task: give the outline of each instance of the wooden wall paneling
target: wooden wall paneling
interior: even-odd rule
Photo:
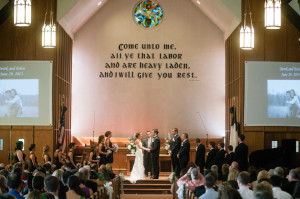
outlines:
[[[35,152],[37,159],[38,163],[43,164],[44,164],[44,161],[42,156],[43,152],[43,147],[47,145],[50,147],[49,156],[50,154],[52,161],[53,159],[53,155],[52,155],[55,150],[53,150],[53,130],[51,126],[47,127],[48,126],[37,126],[36,128],[35,126],[34,138],[36,146],[36,152]]]
[[[11,126],[0,126],[0,139],[3,139],[3,150],[0,150],[0,162],[5,164],[9,163],[9,158],[8,154],[10,153],[10,132]],[[14,147],[12,147],[11,150],[14,151]]]
[[[299,42],[300,37],[300,33],[293,24],[292,24],[287,21],[286,24],[286,49],[287,61],[296,62],[300,62],[300,40]]]
[[[244,142],[248,145],[248,154],[250,154],[254,151],[259,150],[261,150],[265,148],[265,141],[264,132],[244,132],[246,138]]]

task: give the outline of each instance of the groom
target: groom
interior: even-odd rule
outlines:
[[[158,179],[159,177],[159,162],[160,144],[160,138],[158,136],[158,129],[153,129],[152,132],[153,137],[151,147],[150,152],[152,155],[152,171],[153,177],[152,175],[151,179]]]

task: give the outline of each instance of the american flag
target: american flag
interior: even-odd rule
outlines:
[[[65,112],[67,111],[67,107],[65,106],[63,106],[62,114],[61,115],[60,120],[60,124],[58,132],[58,144],[59,142],[62,146],[62,152],[65,153],[66,153],[66,144],[65,137],[66,139],[65,130]]]

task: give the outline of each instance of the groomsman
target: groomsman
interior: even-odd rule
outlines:
[[[170,152],[171,158],[173,169],[174,172],[176,168],[176,176],[179,177],[180,177],[180,165],[179,160],[177,156],[178,153],[180,148],[181,143],[181,139],[179,135],[178,134],[178,129],[176,128],[174,128],[171,132],[173,136],[172,141],[170,143]]]
[[[224,149],[224,143],[219,143],[218,146],[219,152],[218,150],[214,159],[214,164],[218,166],[218,172],[221,173],[221,169],[223,164],[224,164],[225,160],[225,156],[226,152]]]
[[[205,160],[205,147],[201,142],[199,138],[196,138],[196,143],[197,145],[195,159],[195,164],[200,168],[200,172],[203,174],[204,174]]]
[[[151,177],[152,175],[152,160],[151,153],[145,150],[144,153],[144,162],[145,174],[146,178],[148,176],[148,172],[151,172]],[[151,133],[152,132],[148,131],[146,133],[147,138],[143,140],[143,144],[142,142],[143,147],[148,148],[150,148],[152,143],[152,140]]]
[[[182,143],[181,144],[180,149],[177,155],[178,159],[179,157],[180,168],[182,169],[186,168],[189,162],[190,143],[189,143],[188,139],[188,135],[187,133],[183,133],[181,136]]]
[[[242,133],[240,136],[239,134],[238,141],[239,143],[235,150],[236,160],[238,163],[240,171],[247,171],[248,169],[248,147],[244,142],[245,137]]]
[[[207,156],[205,165],[206,169],[209,169],[210,170],[212,165],[214,164],[214,159],[218,150],[218,149],[213,148],[215,147],[215,142],[211,141],[208,146],[210,150]]]
[[[233,152],[233,147],[232,145],[228,145],[227,148],[227,154],[225,159],[225,163],[231,165],[234,160],[235,162],[235,152]]]
[[[158,137],[158,133],[159,133],[158,129],[153,129],[152,133],[153,137],[150,151],[152,156],[152,169],[153,177],[152,175],[151,179],[158,179],[159,177],[159,162],[160,144],[160,138]]]

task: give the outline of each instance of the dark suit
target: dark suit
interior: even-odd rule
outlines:
[[[214,164],[214,159],[216,155],[216,154],[218,151],[218,149],[211,149],[208,154],[207,157],[205,165],[206,169],[209,169],[210,170],[212,165]]]
[[[190,144],[188,140],[184,140],[181,145],[180,148],[179,152],[178,153],[179,157],[180,169],[181,170],[187,167],[187,166],[189,162],[189,156],[190,148]]]
[[[238,163],[239,167],[239,170],[242,171],[247,171],[248,167],[248,146],[246,144],[242,143],[240,143],[236,148],[235,150],[236,158],[235,158]]]
[[[225,163],[231,165],[234,160],[235,162],[235,152],[232,152],[228,154],[225,158]]]
[[[171,158],[173,169],[174,172],[177,167],[176,174],[177,177],[180,176],[180,167],[179,158],[178,160],[177,155],[179,151],[181,144],[181,139],[179,135],[178,134],[174,136],[170,144]]]
[[[205,163],[205,146],[201,143],[200,143],[197,148],[197,149],[195,157],[195,163],[198,167],[199,165],[200,171],[203,175],[204,171]]]
[[[151,153],[146,151],[144,151],[144,164],[145,172],[145,176],[148,176],[148,172],[151,172],[151,177],[152,175],[152,160]],[[142,146],[146,148],[150,148],[152,143],[152,141],[151,141],[149,146],[148,143],[149,138],[147,138],[143,140]],[[151,139],[153,139],[152,137]]]
[[[223,164],[224,164],[225,160],[225,156],[226,152],[224,149],[220,149],[219,152],[218,150],[214,159],[214,164],[218,166],[218,172],[221,173],[221,169]]]
[[[160,138],[158,136],[154,136],[152,141],[151,148],[150,153],[151,151],[152,157],[152,169],[153,177],[154,179],[158,179],[159,177],[159,161],[160,145]]]

